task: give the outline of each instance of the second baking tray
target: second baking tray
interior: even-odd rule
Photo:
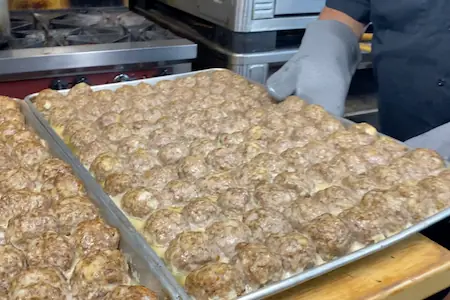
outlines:
[[[314,268],[310,269],[286,279],[262,288],[239,298],[241,300],[248,300],[261,299],[278,293],[298,285],[304,282],[327,273],[331,271],[367,256],[382,250],[436,223],[445,218],[450,216],[450,208],[447,209],[395,235],[384,240]],[[31,101],[37,94],[26,97],[25,101],[37,119],[48,132],[48,133],[63,150],[79,176],[89,180],[89,185],[95,188],[99,193],[105,206],[111,207],[118,216],[119,219],[128,227],[132,227],[131,223],[121,211],[116,206],[110,198],[92,176],[84,167],[78,158],[74,155],[63,141],[52,128],[40,112],[39,112]],[[177,282],[154,251],[145,241],[139,233],[135,229],[136,240],[141,248],[140,251],[149,259],[151,264],[162,266],[159,270],[162,282],[172,298],[189,299],[183,289]],[[142,82],[153,85],[162,80],[174,80],[182,77],[191,76],[200,72],[214,71],[223,69],[210,69],[202,71],[173,75],[130,82],[95,86],[91,87],[94,91],[103,90],[115,90],[124,85],[136,85]],[[342,123],[346,126],[353,124],[350,120],[342,119]],[[60,92],[64,94],[69,90],[65,90]]]

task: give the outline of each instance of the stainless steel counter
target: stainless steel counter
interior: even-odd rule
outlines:
[[[92,68],[119,65],[125,65],[156,62],[168,62],[172,64],[196,58],[197,54],[197,45],[186,39],[176,39],[172,40],[107,44],[40,48],[20,49],[6,50],[0,51],[0,76],[60,70]]]

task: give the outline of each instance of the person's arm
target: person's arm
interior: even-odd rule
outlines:
[[[327,5],[320,14],[319,19],[308,26],[298,52],[278,71],[269,78],[266,84],[269,92],[276,99],[281,101],[293,93],[309,102],[321,105],[332,114],[343,115],[345,100],[352,77],[360,61],[359,38],[363,33],[365,25],[369,23],[370,7],[370,0],[328,0]]]

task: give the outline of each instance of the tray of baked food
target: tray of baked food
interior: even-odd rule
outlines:
[[[380,134],[369,124],[356,124],[330,116],[322,107],[307,103],[296,97],[290,97],[279,104],[274,103],[263,87],[227,70],[211,69],[132,82],[91,87],[81,84],[62,92],[46,90],[27,97],[26,102],[42,124],[72,159],[72,163],[103,188],[105,200],[117,207],[148,243],[142,250],[160,256],[177,282],[194,299],[262,299],[385,248],[450,215],[450,174],[445,162],[436,152],[425,149],[409,149],[403,144]]]
[[[114,207],[105,204],[88,180],[79,179],[69,163],[65,163],[70,160],[49,135],[23,101],[0,96],[0,299],[145,299],[163,299],[166,295],[162,285],[159,281],[162,277],[157,269],[139,249],[139,244],[133,238],[134,227],[128,226],[118,217]]]

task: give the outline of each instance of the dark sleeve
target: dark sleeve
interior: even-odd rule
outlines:
[[[364,24],[368,24],[370,21],[370,0],[326,0],[326,6],[330,8],[335,9],[344,13],[348,15],[354,19]]]

